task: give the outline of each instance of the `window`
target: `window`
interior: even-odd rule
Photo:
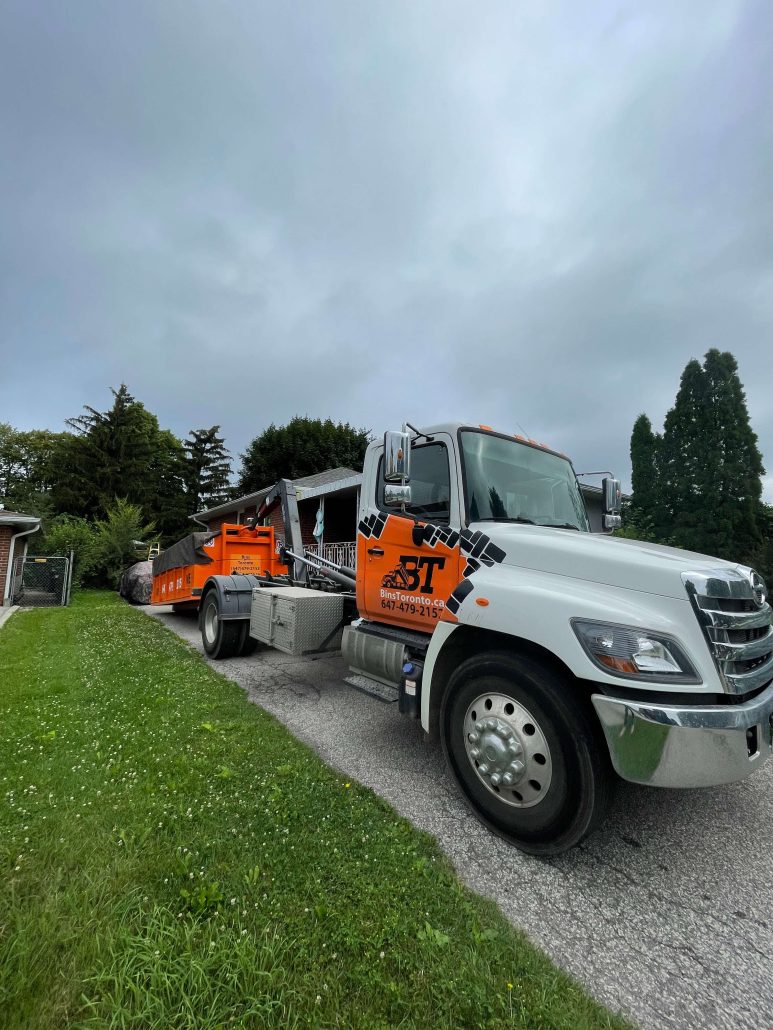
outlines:
[[[450,474],[447,447],[440,443],[432,443],[421,446],[413,447],[410,455],[411,465],[410,484],[412,497],[410,505],[406,505],[406,513],[417,518],[441,522],[448,522],[450,518]],[[384,500],[383,457],[379,460],[377,494],[377,506],[384,511],[394,513],[397,509],[385,507]]]
[[[553,453],[496,435],[474,431],[462,431],[461,438],[465,494],[469,521],[510,521],[589,531],[587,515],[575,474],[569,461]]]

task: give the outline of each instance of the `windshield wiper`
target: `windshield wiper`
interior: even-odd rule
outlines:
[[[489,522],[487,521],[498,522],[511,522],[535,525],[536,524],[533,520],[523,517],[492,516],[490,517],[480,518],[472,521]]]
[[[574,530],[579,532],[580,530],[577,525],[565,523],[566,524],[556,524],[546,523],[542,524],[548,528],[562,528],[567,529]]]

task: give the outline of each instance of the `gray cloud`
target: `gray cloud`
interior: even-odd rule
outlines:
[[[6,3],[0,45],[0,344],[5,372],[0,385],[0,421],[57,428],[84,404],[107,405],[107,387],[123,381],[175,432],[220,421],[235,453],[266,425],[302,413],[340,418],[379,431],[392,424],[460,418],[527,432],[573,455],[577,467],[614,467],[627,475],[629,430],[641,409],[661,423],[686,362],[714,345],[735,352],[767,466],[773,470],[773,412],[770,335],[773,317],[773,12],[765,2],[604,3],[296,5],[183,3],[112,5],[84,1],[76,5]]]

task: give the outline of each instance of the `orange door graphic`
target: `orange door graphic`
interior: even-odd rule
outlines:
[[[419,523],[403,515],[372,512],[359,525],[357,548],[358,589],[357,596],[359,612],[366,618],[430,633],[444,613],[446,601],[460,581],[459,533],[446,526]]]

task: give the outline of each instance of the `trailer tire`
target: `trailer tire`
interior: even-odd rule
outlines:
[[[574,687],[552,669],[531,658],[503,652],[475,656],[459,665],[450,678],[440,711],[441,738],[448,766],[472,811],[487,826],[525,852],[545,857],[567,851],[594,830],[603,816],[609,797],[613,779],[608,755],[586,706]]]
[[[241,625],[241,630],[239,639],[238,656],[243,657],[251,655],[257,647],[258,641],[251,637],[249,631],[249,621],[245,620]]]
[[[211,657],[218,660],[232,657],[238,653],[241,643],[241,633],[243,622],[236,620],[229,620],[223,621],[219,619],[219,600],[217,590],[213,589],[208,591],[202,602],[200,618],[202,641],[205,652]]]

